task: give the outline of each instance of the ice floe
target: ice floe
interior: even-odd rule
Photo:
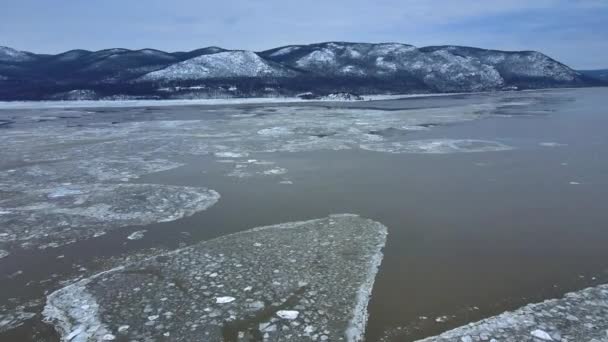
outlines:
[[[494,141],[466,139],[428,139],[426,140],[415,140],[399,142],[373,143],[364,144],[360,145],[362,149],[381,152],[396,153],[427,153],[438,154],[451,153],[474,152],[486,152],[503,151],[512,149],[510,146]]]
[[[460,327],[446,332],[437,336],[424,339],[419,342],[466,341],[495,341],[508,342],[531,341],[605,341],[608,337],[608,285],[602,285],[566,294],[563,298],[548,300],[544,302],[525,306],[512,312],[508,312]]]
[[[206,209],[216,203],[220,196],[217,192],[205,188],[148,184],[106,184],[96,183],[64,186],[60,184],[54,186],[52,183],[37,189],[15,185],[10,195],[0,199],[0,209],[9,213],[0,216],[0,246],[20,243],[22,247],[55,247],[82,239],[92,237],[102,232],[121,227],[176,220]]]
[[[367,305],[386,239],[386,228],[379,223],[348,214],[342,214],[320,219],[261,227],[218,238],[107,271],[65,287],[49,295],[44,312],[46,320],[55,325],[64,339],[70,336],[73,341],[98,340],[109,333],[120,340],[159,340],[169,335],[173,340],[252,341],[262,338],[269,341],[362,340],[367,317]],[[263,248],[255,247],[252,241],[263,241]]]

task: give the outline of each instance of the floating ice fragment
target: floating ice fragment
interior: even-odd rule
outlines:
[[[449,318],[447,317],[449,316],[440,316],[436,318],[435,321],[439,323],[447,322]]]
[[[216,304],[224,304],[232,302],[236,300],[236,298],[228,296],[224,296],[222,297],[217,297],[216,300]]]
[[[551,336],[546,332],[540,329],[538,329],[531,331],[531,335],[539,339],[546,341],[551,341],[553,340]]]
[[[283,319],[291,320],[295,320],[299,316],[299,312],[294,310],[279,310],[276,314],[277,314],[277,316]]]
[[[9,255],[10,253],[7,251],[0,249],[0,259],[1,259]]]
[[[217,192],[205,188],[148,184],[103,184],[94,183],[78,185],[78,191],[57,190],[58,186],[51,186],[47,188],[29,189],[16,188],[15,194],[11,197],[0,199],[0,207],[10,209],[11,215],[0,215],[0,226],[8,236],[2,240],[10,242],[24,242],[31,246],[41,248],[56,247],[86,238],[99,236],[107,231],[121,227],[171,221],[187,216],[206,209],[216,203],[220,196]],[[56,200],[48,200],[49,196]],[[63,197],[69,195],[69,200]]]
[[[12,329],[21,325],[28,320],[37,315],[34,313],[26,312],[20,309],[16,309],[11,312],[0,312],[0,332],[3,332]]]
[[[248,153],[242,152],[216,152],[215,155],[216,157],[225,158],[243,158],[248,156]]]
[[[579,185],[582,183],[575,181],[570,181],[569,184],[572,185]]]
[[[553,147],[566,146],[566,144],[564,144],[556,142],[542,142],[538,145],[545,147]]]
[[[264,171],[263,172],[264,175],[282,175],[286,173],[287,173],[287,169],[283,168],[275,168],[271,169]]]
[[[127,237],[128,240],[139,240],[143,238],[145,233],[148,231],[146,230],[140,230],[132,233],[128,236]]]

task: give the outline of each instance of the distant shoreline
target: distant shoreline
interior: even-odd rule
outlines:
[[[259,97],[196,99],[152,99],[130,100],[54,100],[32,101],[0,101],[0,110],[5,109],[25,109],[48,108],[84,108],[107,107],[121,108],[138,107],[158,107],[181,106],[202,106],[225,105],[260,104],[316,103],[323,103],[327,102],[340,103],[351,103],[371,101],[406,99],[433,97],[444,97],[464,95],[487,94],[509,91],[488,91],[482,92],[442,93],[408,94],[362,95],[363,100],[314,99],[310,100],[294,97]],[[512,92],[528,92],[575,89],[598,88],[596,87],[566,87],[562,88],[548,88],[520,90]]]

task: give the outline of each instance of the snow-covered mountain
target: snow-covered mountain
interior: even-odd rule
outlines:
[[[254,52],[246,51],[227,51],[204,55],[189,59],[169,66],[163,69],[146,74],[139,79],[141,81],[167,81],[212,79],[229,78],[254,78],[277,77],[283,77],[296,76],[295,72],[279,64],[263,59]]]
[[[417,48],[410,45],[394,43],[373,44],[361,43],[339,43],[331,42],[302,46],[289,46],[265,51],[260,54],[271,60],[318,75],[333,75],[337,77],[347,77],[409,78],[414,79],[438,91],[471,91],[500,88],[523,80],[562,83],[576,82],[582,77],[579,73],[556,61],[540,53],[528,51],[520,52],[510,52],[451,46]]]
[[[116,48],[98,51],[74,50],[55,55],[42,55],[0,47],[0,86],[0,99],[33,99],[56,98],[65,94],[85,94],[102,97],[129,96],[162,98],[173,97],[259,96],[293,95],[308,92],[318,95],[341,92],[362,93],[455,92],[550,87],[601,85],[603,81],[571,69],[565,65],[541,53],[532,51],[502,51],[456,46],[435,46],[419,48],[411,45],[396,43],[364,43],[328,42],[308,45],[291,45],[260,52],[223,49],[219,47],[209,47],[186,52],[170,53],[152,49],[132,50]]]

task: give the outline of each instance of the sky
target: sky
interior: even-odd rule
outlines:
[[[171,0],[109,0],[97,1],[75,0],[0,0],[0,45],[38,53],[57,53],[77,48],[93,50],[115,47],[132,48],[154,48],[167,51],[184,51],[209,46],[259,51],[285,45],[332,41],[381,42],[398,42],[421,46],[450,44],[509,50],[538,50],[576,69],[608,68],[608,0],[365,0]]]

